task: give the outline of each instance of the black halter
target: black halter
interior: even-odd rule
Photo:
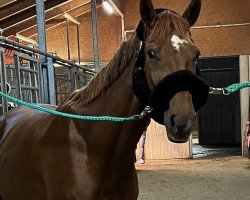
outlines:
[[[160,124],[164,124],[164,112],[169,109],[169,103],[172,97],[177,93],[183,91],[188,91],[191,93],[194,107],[195,111],[198,111],[206,102],[208,97],[209,91],[209,87],[201,78],[199,73],[198,68],[196,74],[188,70],[181,70],[173,73],[166,76],[151,90],[148,85],[147,79],[144,71],[145,57],[144,47],[145,43],[146,33],[146,28],[143,22],[141,20],[136,30],[137,36],[141,41],[141,45],[137,59],[135,64],[133,76],[133,86],[134,92],[139,101],[145,106],[150,106],[153,110],[150,114],[152,118]],[[161,13],[167,9],[157,9],[155,13]]]

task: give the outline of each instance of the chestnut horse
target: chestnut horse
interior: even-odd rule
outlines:
[[[199,92],[192,87],[204,84],[196,76],[196,60],[199,55],[199,49],[194,43],[191,37],[190,28],[198,18],[202,0],[192,0],[188,7],[182,16],[168,9],[155,10],[151,0],[140,0],[140,12],[142,19],[136,31],[128,40],[124,42],[108,64],[100,70],[87,86],[75,92],[61,105],[56,110],[79,115],[103,116],[114,116],[125,117],[141,113],[147,104],[152,104],[153,112],[138,120],[122,122],[100,121],[87,121],[57,116],[21,106],[8,112],[0,118],[0,199],[7,200],[64,200],[68,199],[85,200],[135,200],[138,196],[138,182],[134,162],[134,153],[135,147],[151,116],[161,123],[166,125],[168,138],[174,142],[186,142],[195,124],[196,112],[204,103],[196,102],[199,97]],[[166,94],[165,88],[170,91],[171,95]],[[161,103],[162,107],[156,107]],[[151,91],[149,96],[145,95]]]

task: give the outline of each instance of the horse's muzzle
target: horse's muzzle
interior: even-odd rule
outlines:
[[[188,115],[172,115],[168,114],[168,110],[164,115],[164,122],[167,132],[168,139],[172,142],[177,143],[183,143],[187,142],[190,136],[190,135],[194,128],[196,119],[196,115],[194,114],[193,116],[192,114]]]

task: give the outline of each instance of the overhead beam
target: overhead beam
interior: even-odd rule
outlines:
[[[18,1],[16,0],[1,0],[0,8],[1,8],[12,3]]]
[[[70,21],[76,24],[80,24],[80,22],[79,22],[73,17],[72,16],[65,12],[63,16]]]
[[[91,7],[90,3],[86,4],[85,4],[70,11],[68,11],[68,14],[75,17],[76,18],[79,16],[83,15],[91,11]],[[46,21],[46,30],[48,30],[65,23],[65,18],[63,17],[63,13],[55,18],[50,19]],[[36,27],[34,26],[32,27],[22,31],[20,31],[20,35],[21,34],[27,37],[31,37],[36,35],[37,34]],[[101,6],[101,2],[100,0],[97,4],[97,8]],[[47,17],[47,12],[46,15]]]
[[[91,10],[91,6],[90,4],[90,3],[83,6],[69,12],[71,16],[72,15],[76,17],[74,18],[76,18],[90,12]],[[47,24],[46,29],[47,30],[54,28],[57,26],[61,25],[65,23],[65,19],[61,17],[56,18],[58,19],[53,19],[49,20]],[[101,6],[101,2],[99,2],[98,4],[97,2],[97,6],[96,8],[102,7]],[[60,22],[61,20],[61,24]]]
[[[46,11],[45,20],[47,25],[47,21],[58,17],[63,16],[64,12],[66,12],[71,15],[74,16],[76,16],[69,13],[69,12],[74,9],[78,8],[90,2],[90,0],[76,0],[72,1],[69,1],[65,3],[64,4],[53,8]],[[10,37],[11,35],[15,35],[15,34],[29,29],[32,27],[36,26],[36,17],[34,16],[30,18],[17,24],[14,26],[6,28],[4,34],[5,37]]]
[[[36,9],[35,5],[34,5],[23,11],[16,13],[13,15],[4,19],[1,19],[0,22],[2,30],[7,28],[15,25],[19,23],[24,20],[28,20],[27,19],[36,15]],[[47,10],[54,7],[59,5],[69,0],[48,0],[46,1],[45,2],[45,10]]]
[[[35,5],[35,0],[24,0],[22,1],[14,1],[6,5],[1,8],[0,17],[1,21],[2,20],[11,16],[12,15],[13,15],[18,12],[20,12],[30,7]]]
[[[23,41],[28,42],[28,43],[37,45],[37,41],[34,40],[30,38],[28,38],[24,36],[17,33],[16,35],[16,39],[17,38]]]

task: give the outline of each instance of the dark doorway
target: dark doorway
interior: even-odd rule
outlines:
[[[241,122],[240,111],[240,97],[239,92],[237,92],[227,96],[223,95],[210,95],[206,104],[198,113],[198,144],[202,145],[206,148],[215,150],[213,149],[216,147],[222,148],[230,146],[237,146],[240,148],[241,142],[241,137],[240,126]],[[226,87],[234,83],[239,83],[239,56],[235,56],[233,57],[224,57],[206,58],[198,60],[198,66],[201,72],[201,75],[208,84],[212,87]],[[238,152],[240,156],[240,153],[241,148]],[[227,149],[230,154],[231,151]],[[233,154],[236,153],[232,150]]]

